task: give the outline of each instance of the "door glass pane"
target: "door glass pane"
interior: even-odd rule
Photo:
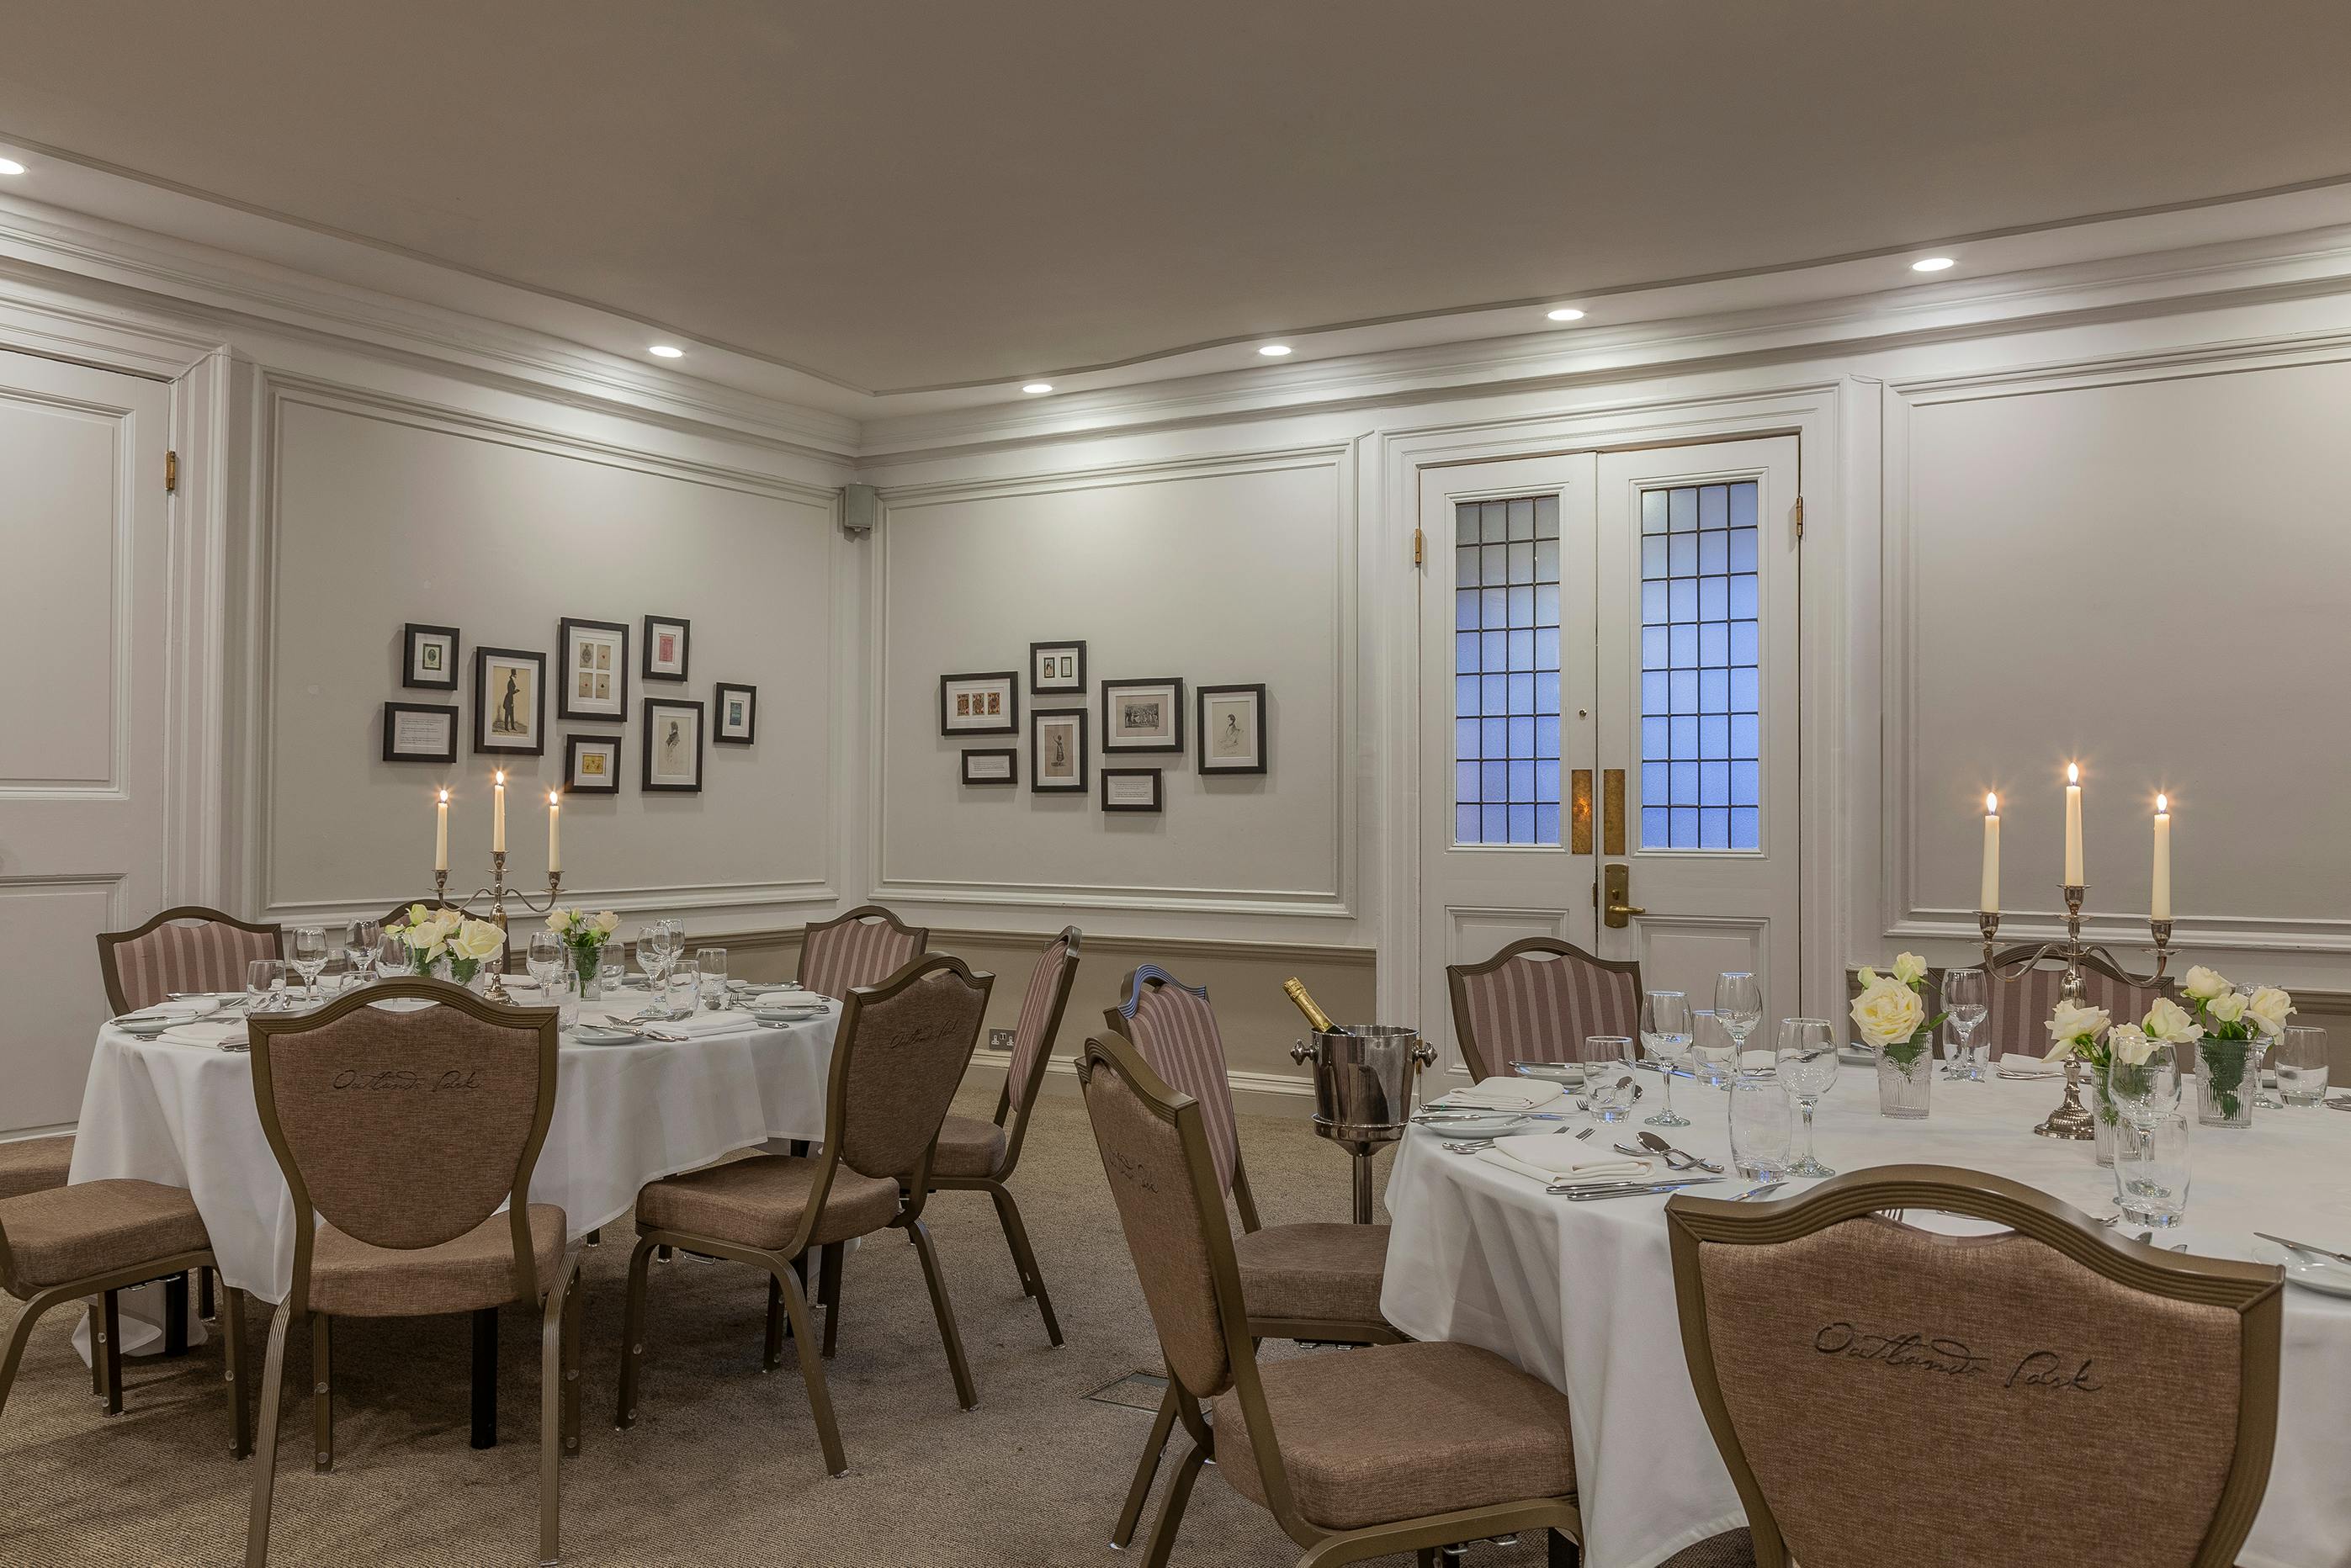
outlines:
[[[1559,502],[1555,494],[1457,504],[1454,801],[1457,843],[1557,846],[1560,842]]]
[[[1760,702],[1757,483],[1748,482],[1653,489],[1642,494],[1641,841],[1643,848],[1753,850],[1760,846]]]

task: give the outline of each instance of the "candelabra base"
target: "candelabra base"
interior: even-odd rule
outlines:
[[[2088,1141],[2095,1138],[2095,1118],[2081,1102],[2077,1064],[2070,1059],[2066,1064],[2064,1096],[2060,1106],[2042,1123],[2033,1129],[2036,1136],[2069,1140]]]

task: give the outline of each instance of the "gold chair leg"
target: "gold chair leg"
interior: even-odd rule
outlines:
[[[108,1290],[102,1293],[101,1332],[93,1346],[93,1362],[102,1361],[101,1386],[104,1397],[104,1413],[108,1416],[120,1415],[123,1408],[123,1371],[120,1344],[120,1305],[118,1290]]]
[[[103,1293],[90,1297],[85,1303],[90,1349],[91,1391],[94,1397],[104,1397],[107,1391],[104,1356],[101,1350],[104,1343]]]
[[[821,1353],[825,1359],[834,1357],[840,1311],[842,1270],[845,1257],[845,1241],[826,1244],[820,1251],[819,1299],[824,1312],[824,1325]]]
[[[580,1451],[582,1435],[581,1404],[583,1389],[582,1368],[584,1324],[584,1287],[576,1269],[570,1277],[566,1298],[564,1334],[564,1385],[565,1388],[564,1429],[566,1454],[575,1456]]]
[[[649,1262],[654,1243],[642,1239],[632,1252],[625,1307],[616,1424],[616,1429],[625,1430],[634,1424],[639,1375],[642,1360]]]
[[[334,1456],[334,1425],[332,1386],[331,1319],[327,1314],[310,1314],[310,1361],[313,1387],[314,1472],[323,1474],[332,1471]]]
[[[828,1474],[837,1477],[846,1473],[846,1462],[808,1304],[797,1280],[787,1267],[777,1268],[770,1276],[780,1285],[785,1308],[788,1312],[812,1413],[819,1433]]]
[[[198,1270],[199,1288],[198,1316],[207,1324],[217,1320],[217,1303],[215,1292],[214,1270],[209,1266],[200,1266]]]
[[[1058,1348],[1065,1344],[1016,1201],[1008,1190],[998,1185],[988,1189],[1026,1293],[1036,1300],[1051,1345]]]
[[[1151,1536],[1144,1562],[1146,1568],[1166,1568],[1193,1486],[1207,1458],[1207,1451],[1196,1444],[1186,1455],[1173,1479]]]
[[[920,1258],[960,1406],[967,1410],[976,1407],[977,1399],[936,1251],[925,1224],[917,1219],[907,1229]]]
[[[565,1447],[564,1436],[566,1326],[578,1259],[577,1248],[568,1250],[542,1306],[540,1477],[540,1561],[543,1567],[560,1562],[560,1468]]]
[[[1172,1378],[1165,1392],[1113,1533],[1111,1545],[1121,1552],[1128,1549],[1140,1524],[1159,1462],[1176,1419],[1176,1393]]]
[[[764,1375],[781,1366],[782,1345],[786,1330],[786,1316],[780,1279],[769,1278],[761,1370]]]
[[[249,1456],[252,1447],[248,1376],[245,1362],[245,1292],[223,1283],[217,1331],[224,1342],[225,1376],[231,1405],[233,1459],[243,1459]]]
[[[284,1363],[291,1316],[290,1303],[279,1304],[273,1315],[265,1357],[261,1390],[260,1417],[255,1452],[254,1489],[251,1496],[246,1559],[246,1568],[265,1568],[269,1541],[271,1510],[283,1381]]]
[[[5,1352],[0,1354],[0,1411],[4,1411],[23,1353],[35,1324],[51,1303],[59,1298],[44,1299],[37,1296],[26,1303],[9,1337]],[[93,1340],[93,1364],[98,1362],[98,1347]]]

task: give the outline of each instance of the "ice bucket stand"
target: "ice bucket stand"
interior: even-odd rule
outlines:
[[[1311,1044],[1301,1040],[1291,1049],[1294,1062],[1314,1064],[1315,1133],[1344,1147],[1353,1160],[1353,1221],[1370,1224],[1373,1214],[1373,1159],[1380,1147],[1398,1140],[1408,1127],[1416,1074],[1437,1058],[1435,1049],[1420,1041],[1416,1030],[1404,1026],[1364,1024],[1314,1033]]]

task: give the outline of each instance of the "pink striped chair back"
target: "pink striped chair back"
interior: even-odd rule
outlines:
[[[1025,1111],[1050,1051],[1078,964],[1079,930],[1068,927],[1047,946],[1032,971],[1015,1031],[1006,1086],[1009,1107],[1016,1116]]]
[[[1126,1000],[1111,1011],[1113,1027],[1123,1027],[1146,1063],[1169,1085],[1199,1102],[1210,1152],[1221,1190],[1231,1193],[1238,1161],[1237,1117],[1227,1074],[1227,1057],[1206,989],[1186,986],[1156,965],[1136,969],[1125,987]]]
[[[1642,992],[1638,965],[1600,960],[1565,942],[1534,937],[1510,945],[1485,964],[1450,966],[1447,971],[1457,1038],[1470,1073],[1476,1079],[1507,1074],[1511,1061],[1568,1062],[1584,1059],[1586,1037],[1635,1035]]]
[[[111,1008],[118,1013],[152,1006],[175,992],[242,992],[246,984],[246,964],[253,960],[282,957],[283,940],[280,927],[250,925],[215,909],[184,907],[165,911],[132,931],[98,936],[102,975]]]
[[[799,969],[799,983],[810,990],[836,1000],[845,1000],[851,989],[876,984],[925,953],[929,934],[926,928],[909,928],[889,911],[876,905],[852,910],[831,921],[810,925],[806,931]]]
[[[2052,1045],[2046,1025],[2061,995],[2064,971],[2060,968],[2036,969],[2012,981],[1996,981],[1991,984],[1987,1033],[1995,1057],[2010,1052],[2044,1056]],[[2134,986],[2087,966],[2081,971],[2086,1002],[2107,1011],[2116,1023],[2140,1022],[2163,991],[2160,987]],[[2181,1053],[2184,1068],[2192,1053]]]

